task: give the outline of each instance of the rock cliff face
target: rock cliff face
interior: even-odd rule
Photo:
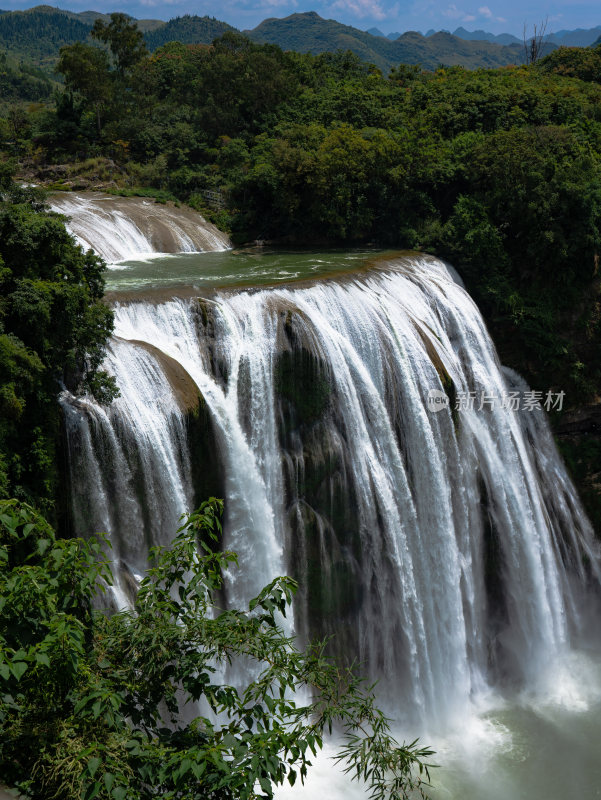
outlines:
[[[601,403],[597,403],[574,408],[568,411],[557,428],[558,436],[565,438],[589,435],[597,438],[601,438]]]
[[[601,402],[570,409],[564,416],[556,428],[556,433],[558,444],[578,489],[586,510],[593,524],[597,536],[601,539]]]

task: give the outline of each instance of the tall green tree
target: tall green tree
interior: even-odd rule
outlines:
[[[81,95],[88,106],[94,110],[96,117],[97,130],[99,137],[102,129],[101,124],[102,113],[112,97],[112,85],[109,61],[106,51],[96,47],[78,42],[74,44],[62,47],[55,70],[64,76],[66,89]]]
[[[96,20],[91,32],[91,36],[107,45],[114,57],[119,74],[123,78],[128,71],[147,55],[147,51],[143,35],[137,26],[136,22],[123,13],[111,13],[110,22],[105,24],[100,18]]]

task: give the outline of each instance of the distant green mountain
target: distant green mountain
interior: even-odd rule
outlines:
[[[561,46],[580,47],[586,47],[594,44],[601,34],[601,26],[589,29],[563,30],[549,34],[546,40]]]
[[[253,30],[245,32],[251,39],[259,43],[268,43],[277,44],[285,50],[316,53],[340,50],[351,50],[364,60],[375,64],[385,70],[395,61],[389,52],[394,45],[386,39],[374,36],[368,33],[332,20],[324,20],[315,12],[295,13],[283,19],[271,18],[264,21]]]
[[[482,30],[468,31],[462,27],[458,27],[453,33],[454,36],[467,40],[482,41],[488,41],[503,45],[517,44],[523,46],[523,40],[510,34],[506,33],[496,35]]]
[[[5,53],[0,51],[0,100],[9,102],[17,100],[28,101],[40,101],[48,99],[57,84],[49,79],[39,68],[25,62],[19,62]]]
[[[111,15],[93,11],[77,13],[44,5],[40,5],[25,11],[0,11],[0,51],[5,51],[14,58],[27,60],[51,73],[58,57],[60,47],[79,41],[87,41],[92,27],[97,18],[108,22]],[[141,30],[149,35],[158,29],[168,28],[172,23],[152,19],[136,21]],[[228,27],[225,22],[218,24]],[[166,42],[171,37],[167,34]]]
[[[601,33],[601,26],[589,29],[563,30],[545,35],[544,39],[546,47],[553,49],[550,45],[575,47],[587,47],[594,43]],[[488,41],[503,45],[516,44],[522,45],[524,40],[507,33],[496,35],[483,30],[467,31],[464,27],[459,27],[452,34],[462,39],[471,40]],[[429,31],[427,35],[432,35],[433,31]]]
[[[144,35],[149,49],[153,50],[171,41],[178,41],[184,44],[210,44],[213,40],[229,30],[237,30],[230,25],[209,16],[202,17],[187,15],[170,20]]]
[[[74,12],[62,9],[51,9],[56,11],[60,11],[71,18],[76,19],[90,26],[91,27],[98,18],[105,22],[110,22],[110,13],[103,13],[95,11]],[[131,19],[136,21],[138,28],[145,33],[153,30],[166,24],[164,20],[149,19],[137,20],[130,15],[126,15]],[[48,7],[42,6],[37,6],[34,10]]]
[[[61,9],[48,6],[38,6],[31,9],[31,11],[41,11],[47,9],[53,11],[57,11],[71,18],[92,26],[97,19],[100,19],[106,22],[110,19],[110,14],[93,11],[75,12],[64,9]]]
[[[42,5],[25,11],[0,11],[0,51],[5,51],[17,59],[23,58],[51,71],[57,59],[60,47],[79,41],[87,41],[92,27],[96,19],[109,20],[111,15],[93,11],[73,12]],[[138,27],[144,32],[148,48],[152,51],[166,43],[175,40],[185,43],[201,43],[208,44],[228,30],[237,30],[229,24],[207,16],[203,17],[186,15],[166,22],[159,20],[137,20]]]
[[[91,25],[83,22],[76,15],[46,6],[40,6],[26,11],[7,12],[0,14],[0,50],[7,51],[12,57],[28,59],[39,66],[52,67],[57,58],[60,47],[81,40],[85,41],[88,37]]]
[[[253,41],[277,44],[284,49],[315,53],[340,50],[351,50],[364,60],[374,64],[386,71],[398,63],[419,64],[428,69],[436,69],[440,64],[451,65],[462,65],[468,68],[495,67],[518,63],[523,60],[523,45],[504,46],[484,41],[469,41],[441,32],[428,37],[416,32],[407,32],[394,41],[342,24],[334,20],[325,20],[314,12],[294,14],[283,19],[269,18],[251,31],[244,31]]]
[[[512,41],[510,36],[496,37],[483,31],[470,32],[460,28],[453,34],[446,32],[430,32],[425,36],[417,32],[407,32],[392,40],[393,33],[385,37],[379,29],[372,29],[377,35],[331,20],[325,20],[314,12],[292,14],[284,19],[269,18],[251,31],[245,32],[253,41],[277,44],[284,49],[315,53],[350,49],[364,61],[375,64],[385,72],[398,63],[419,64],[428,69],[434,69],[440,65],[462,65],[468,68],[495,67],[522,62],[524,55],[522,43],[501,44],[499,40]],[[0,11],[0,49],[15,58],[29,60],[49,71],[54,67],[61,46],[88,39],[91,28],[96,19],[109,20],[109,15],[94,11],[78,13],[45,6],[38,6],[26,11]],[[207,16],[186,15],[166,22],[151,19],[137,21],[151,51],[170,41],[176,40],[189,44],[208,44],[228,30],[237,30],[229,24]],[[549,37],[551,42],[571,43],[576,39],[589,39],[600,28],[587,31],[562,31]],[[494,41],[468,38],[482,35],[491,37]],[[545,51],[555,49],[557,44],[549,43]]]
[[[141,20],[137,20],[137,24],[139,29],[144,33],[152,32],[153,31],[164,26],[166,24],[164,20],[146,19]]]
[[[404,34],[392,43],[396,48],[397,63],[420,63],[424,68],[435,69],[441,64],[452,66],[459,65],[472,69],[496,67],[522,63],[524,59],[524,45],[503,45],[482,41],[467,41],[445,32],[439,32],[427,38],[418,33],[410,32]]]

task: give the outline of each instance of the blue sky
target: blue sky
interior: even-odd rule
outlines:
[[[484,29],[494,33],[509,32],[521,37],[524,24],[530,27],[548,17],[548,31],[594,27],[601,24],[601,5],[598,0],[587,0],[575,3],[552,3],[539,0],[511,0],[503,2],[492,0],[458,0],[440,3],[428,0],[126,0],[53,0],[59,7],[74,10],[125,11],[138,18],[151,18],[166,19],[188,13],[214,16],[242,29],[253,27],[267,17],[283,17],[292,13],[312,10],[327,18],[332,18],[365,30],[375,25],[384,32],[413,30],[444,29],[454,30],[459,25],[469,30]],[[19,0],[0,0],[0,7],[5,10],[30,8],[35,2]]]

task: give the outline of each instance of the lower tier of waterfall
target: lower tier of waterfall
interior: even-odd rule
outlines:
[[[157,253],[186,253],[225,251],[231,246],[228,237],[192,209],[157,204],[152,200],[136,197],[123,197],[95,192],[54,193],[49,200],[51,209],[66,216],[68,230],[85,250],[92,249],[109,264],[121,262],[131,258],[155,257]]]
[[[302,639],[332,636],[331,650],[339,658],[360,661],[365,672],[378,681],[382,700],[402,728],[416,734],[452,730],[492,692],[534,692],[553,666],[565,662],[574,647],[590,640],[598,623],[599,547],[554,445],[544,412],[517,375],[501,367],[478,309],[444,264],[423,256],[384,261],[372,272],[304,285],[208,293],[207,297],[115,303],[116,329],[105,364],[116,378],[122,394],[109,409],[63,393],[75,532],[108,531],[118,566],[117,603],[125,603],[145,565],[149,546],[170,541],[180,515],[211,493],[226,499],[225,545],[238,553],[240,568],[227,577],[228,602],[243,604],[274,576],[291,573],[301,584],[294,612],[295,633]],[[528,400],[520,410],[508,398]]]

